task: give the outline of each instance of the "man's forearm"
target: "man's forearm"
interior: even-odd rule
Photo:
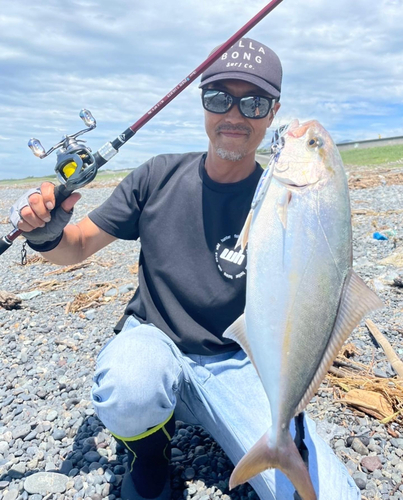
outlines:
[[[53,250],[46,252],[42,252],[43,257],[53,263],[61,265],[69,265],[81,262],[101,249],[115,240],[116,238],[107,233],[94,224],[88,217],[86,217],[77,224],[68,224],[64,229],[62,240]]]
[[[68,224],[64,229],[62,240],[60,242],[54,249],[47,252],[41,252],[44,258],[55,264],[64,265],[69,265],[78,263],[82,261],[86,258],[83,247],[83,242],[82,233],[78,225],[72,224]]]

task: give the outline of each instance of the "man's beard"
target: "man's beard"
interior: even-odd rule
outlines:
[[[221,147],[217,147],[216,152],[217,156],[224,160],[232,161],[234,162],[239,161],[246,157],[247,153],[247,149],[239,149],[235,151],[231,150],[227,150]],[[239,130],[247,132],[248,136],[252,133],[250,128],[244,125],[229,125],[223,124],[216,128],[215,132],[219,133],[222,131],[230,131],[228,132]]]
[[[217,156],[224,160],[232,161],[234,162],[242,160],[246,155],[247,154],[246,150],[239,151],[231,151],[218,147],[216,151]]]

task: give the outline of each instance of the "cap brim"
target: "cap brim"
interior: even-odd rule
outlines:
[[[232,79],[245,81],[253,84],[259,87],[269,94],[275,98],[280,98],[280,92],[273,86],[266,81],[261,78],[254,75],[248,74],[241,72],[223,72],[212,76],[204,80],[199,84],[199,88],[202,88],[206,85],[210,83],[222,80],[228,80]]]

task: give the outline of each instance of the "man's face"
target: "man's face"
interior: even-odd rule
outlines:
[[[267,127],[271,125],[275,114],[281,105],[276,103],[273,111],[270,112],[267,117],[259,119],[250,119],[245,117],[241,114],[237,105],[234,105],[226,114],[217,114],[205,110],[205,129],[210,141],[210,146],[219,157],[226,160],[237,161],[241,160],[247,156],[254,153],[261,143],[265,135]],[[272,97],[267,93],[260,88],[250,83],[238,80],[222,80],[208,85],[207,88],[226,91],[236,97],[241,97],[253,95]]]

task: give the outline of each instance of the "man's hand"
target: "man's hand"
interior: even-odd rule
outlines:
[[[61,203],[61,206],[54,210],[55,200],[54,191],[55,187],[52,183],[46,182],[39,188],[29,190],[15,202],[10,211],[10,219],[14,227],[21,229],[29,242],[35,245],[39,245],[59,239],[63,232],[64,227],[68,224],[72,215],[72,210],[75,204],[82,196],[78,193],[74,193]]]
[[[54,191],[55,185],[49,182],[43,182],[41,187],[34,190],[30,190],[17,200],[11,209],[13,213],[10,215],[11,221],[15,226],[25,232],[29,232],[37,228],[45,227],[45,224],[51,221],[51,216],[50,212],[54,209],[55,201]],[[61,204],[61,208],[66,212],[70,212],[76,203],[82,196],[78,193],[74,193]],[[19,216],[19,221],[16,223],[14,212]]]

